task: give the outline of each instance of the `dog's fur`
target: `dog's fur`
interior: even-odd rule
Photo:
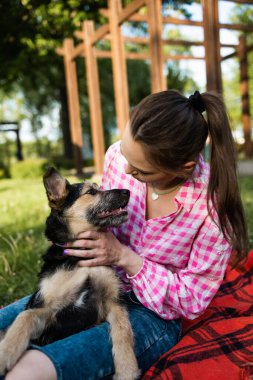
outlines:
[[[117,190],[101,191],[96,184],[85,183],[71,184],[53,168],[49,168],[43,178],[51,210],[46,222],[45,234],[50,241],[54,242],[43,257],[44,264],[40,273],[38,289],[31,297],[25,311],[18,316],[6,333],[0,344],[0,374],[5,374],[13,367],[31,343],[44,345],[91,327],[105,320],[110,322],[115,371],[114,379],[129,380],[138,378],[139,372],[133,349],[133,336],[126,309],[119,301],[120,291],[120,283],[112,268],[108,266],[82,267],[76,265],[81,258],[65,255],[61,246],[66,242],[74,240],[79,233],[88,230],[101,230],[109,226],[118,226],[127,220],[127,211],[124,209],[127,205],[129,198],[129,190]]]

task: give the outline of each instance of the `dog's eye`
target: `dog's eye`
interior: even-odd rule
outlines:
[[[98,190],[94,188],[91,188],[85,192],[85,194],[94,195],[96,195],[98,191]]]

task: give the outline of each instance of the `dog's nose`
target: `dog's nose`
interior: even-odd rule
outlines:
[[[123,195],[128,196],[130,196],[130,191],[126,189],[122,189],[122,191],[121,191]]]

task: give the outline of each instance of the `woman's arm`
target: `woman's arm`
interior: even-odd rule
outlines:
[[[119,242],[115,236],[111,233],[86,232],[80,235],[80,239],[72,244],[73,247],[85,248],[77,252],[74,250],[69,250],[70,254],[84,257],[86,260],[78,262],[82,266],[111,265],[117,265],[126,271],[127,276],[136,295],[143,305],[154,311],[162,317],[168,319],[178,318],[182,316],[189,319],[194,319],[205,310],[216,293],[223,279],[231,252],[231,248],[214,223],[208,217],[192,246],[189,262],[186,268],[174,273],[163,265],[152,261],[145,258],[145,253],[141,258],[133,251]]]
[[[143,304],[156,312],[162,317],[170,319],[182,316],[189,319],[193,319],[205,311],[218,289],[223,279],[231,253],[231,247],[224,238],[214,223],[208,217],[208,222],[205,223],[195,240],[192,247],[189,261],[185,269],[181,269],[175,273],[167,269],[165,265],[159,264],[144,258],[142,269],[134,276],[127,276],[136,295]]]

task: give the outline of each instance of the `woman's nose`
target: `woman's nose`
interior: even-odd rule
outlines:
[[[132,174],[130,175],[137,174],[137,170],[132,167],[131,165],[127,164],[125,168],[125,173],[128,174]]]

